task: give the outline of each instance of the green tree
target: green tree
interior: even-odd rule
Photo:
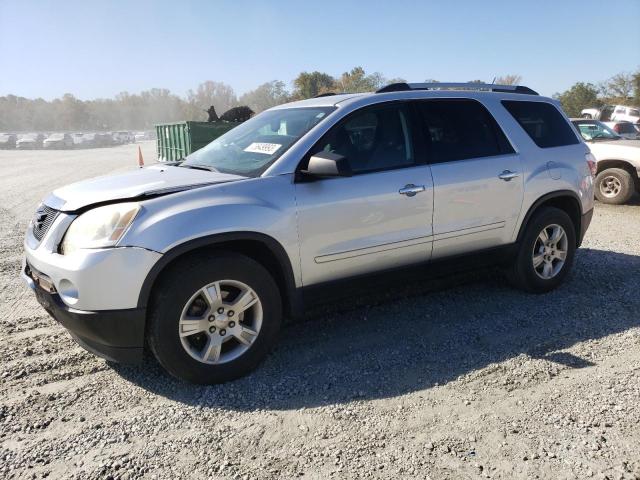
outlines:
[[[335,80],[331,75],[317,71],[312,72],[301,72],[293,82],[294,86],[294,97],[297,99],[311,98],[323,93],[331,91],[335,88]]]
[[[578,82],[569,89],[561,94],[554,95],[555,98],[559,100],[565,113],[570,117],[579,117],[582,109],[592,107],[598,107],[602,105],[601,101],[598,97],[598,90],[596,86],[590,83]]]
[[[336,82],[336,87],[338,91],[348,93],[355,93],[375,91],[385,85],[387,82],[380,73],[375,73],[368,75],[366,73],[362,67],[356,67],[348,72],[344,72]]]
[[[285,83],[281,81],[275,80],[261,85],[254,90],[248,92],[241,96],[239,100],[239,104],[248,106],[255,112],[257,113],[277,105],[288,102],[290,96],[285,87]]]

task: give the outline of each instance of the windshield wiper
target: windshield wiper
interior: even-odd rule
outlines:
[[[197,164],[187,164],[183,163],[179,165],[181,167],[200,170],[208,171],[217,173],[221,173],[216,168],[209,166]]]

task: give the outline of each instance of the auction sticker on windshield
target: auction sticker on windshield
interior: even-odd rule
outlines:
[[[274,154],[282,145],[273,143],[253,143],[244,149],[245,152],[260,153],[270,155]]]

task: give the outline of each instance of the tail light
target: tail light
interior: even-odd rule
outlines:
[[[585,154],[585,159],[592,177],[595,177],[597,173],[597,164],[596,159],[593,155],[593,154],[589,152],[589,153]]]
[[[620,124],[616,124],[613,127],[613,129],[616,133],[620,133],[621,129],[621,125]]]

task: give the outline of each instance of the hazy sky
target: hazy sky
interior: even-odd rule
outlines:
[[[337,75],[359,64],[368,72],[378,71],[389,77],[402,77],[414,82],[432,78],[442,81],[490,80],[497,75],[516,73],[524,77],[523,83],[546,95],[565,89],[577,81],[601,81],[616,73],[635,70],[640,66],[640,0],[616,0],[615,5],[605,0],[413,1],[332,1],[311,2],[303,0],[243,1],[154,1],[146,0],[116,1],[66,0],[62,1],[0,0],[0,95],[10,94],[49,99],[70,92],[81,98],[110,97],[122,91],[136,92],[154,87],[165,87],[180,95],[208,79],[228,82],[240,94],[274,78],[289,83],[302,70],[318,70]]]

